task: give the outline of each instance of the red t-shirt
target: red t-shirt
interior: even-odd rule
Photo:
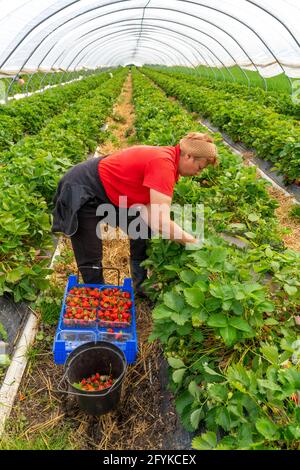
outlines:
[[[126,207],[136,204],[144,204],[146,205],[150,203],[150,189],[153,189],[166,195],[172,197],[175,183],[179,178],[178,168],[180,155],[180,145],[172,146],[157,147],[153,146],[136,146],[125,149],[112,154],[100,161],[98,169],[100,177],[107,195],[114,205],[120,206],[119,196],[127,196],[127,202]],[[121,206],[126,206],[122,202]]]

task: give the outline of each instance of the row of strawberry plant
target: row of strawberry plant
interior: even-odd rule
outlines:
[[[98,76],[85,79],[65,86],[47,90],[40,94],[33,95],[18,101],[12,101],[5,105],[0,105],[0,152],[7,149],[25,135],[33,135],[40,131],[43,126],[55,115],[60,113],[84,94],[100,85],[109,78],[108,73],[104,73]]]
[[[267,194],[265,181],[258,180],[249,168],[243,166],[242,160],[224,147],[217,137],[220,160],[220,167],[208,169],[193,179],[182,178],[175,188],[174,203],[205,204],[205,241],[202,249],[190,253],[174,242],[158,239],[151,240],[148,253],[149,257],[145,263],[152,275],[144,284],[149,293],[157,303],[153,313],[154,324],[151,339],[160,339],[170,366],[170,386],[176,397],[176,409],[188,431],[196,431],[205,425],[207,431],[193,439],[193,448],[201,449],[299,449],[300,410],[299,406],[300,374],[300,343],[295,324],[300,307],[300,255],[290,250],[285,250],[280,240],[274,212],[274,204]],[[146,78],[134,72],[134,98],[138,138],[143,144],[166,145],[165,130],[170,144],[174,144],[189,130],[203,131],[202,127],[176,103],[172,102]],[[243,235],[248,241],[248,247],[240,248],[225,241],[219,232],[231,231],[233,227],[247,231]]]
[[[258,87],[251,87],[238,83],[233,83],[228,81],[224,82],[217,80],[209,79],[201,77],[191,70],[187,71],[177,71],[167,68],[162,68],[161,72],[166,73],[171,77],[183,79],[188,82],[205,89],[221,91],[220,90],[227,92],[229,100],[236,96],[237,96],[241,99],[271,108],[277,113],[295,117],[298,120],[300,120],[300,104],[295,101],[293,101],[292,96],[286,93],[270,91],[266,91]]]
[[[295,183],[300,184],[300,127],[299,122],[289,117],[281,115],[270,109],[247,100],[243,100],[237,95],[230,98],[230,94],[223,90],[211,90],[196,86],[183,79],[173,78],[164,73],[145,68],[144,73],[151,78],[171,96],[175,96],[186,106],[188,110],[196,112],[210,119],[211,123],[227,133],[235,142],[242,142],[249,147],[254,149],[259,157],[273,162],[277,170],[284,176],[286,183]]]
[[[24,138],[8,151],[2,154],[2,164],[0,170],[0,186],[2,195],[0,205],[0,293],[12,293],[16,302],[22,299],[33,300],[38,290],[47,287],[45,277],[48,272],[48,252],[52,249],[53,243],[50,231],[50,216],[51,202],[59,179],[69,167],[85,158],[89,152],[94,150],[98,142],[106,136],[100,129],[112,109],[113,103],[120,92],[127,72],[122,70],[115,74],[114,79],[104,84],[77,101],[66,112],[52,119],[42,131],[35,136]]]

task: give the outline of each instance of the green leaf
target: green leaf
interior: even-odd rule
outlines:
[[[222,309],[227,312],[231,309],[232,305],[232,301],[230,300],[228,301],[226,301],[222,303]]]
[[[288,295],[293,296],[297,293],[298,289],[294,286],[291,286],[287,284],[284,284],[284,289]]]
[[[226,401],[228,395],[228,391],[226,385],[217,383],[211,383],[207,385],[208,391],[208,395],[210,398],[219,402],[223,402]]]
[[[213,266],[218,263],[221,263],[225,261],[227,254],[227,252],[225,248],[221,247],[216,247],[211,251],[209,259],[209,264]]]
[[[195,381],[191,381],[193,382],[190,382],[188,389],[190,393],[195,399],[199,399],[200,395],[201,395],[201,391],[199,387]]]
[[[20,280],[23,276],[24,275],[24,271],[23,268],[17,268],[13,270],[12,270],[7,273],[6,278],[7,282],[14,283],[15,283]]]
[[[250,294],[255,291],[259,291],[263,288],[262,287],[259,283],[248,282],[243,285],[243,287],[244,289],[247,294]]]
[[[186,390],[178,396],[175,401],[176,409],[177,413],[181,416],[184,410],[184,409],[193,403],[194,399],[188,391],[189,390]]]
[[[264,321],[265,325],[270,326],[274,326],[279,324],[279,322],[273,318],[268,318],[268,319]]]
[[[240,448],[243,449],[248,449],[253,442],[253,441],[252,437],[253,433],[252,425],[248,423],[245,423],[239,428],[238,433],[238,440],[240,444]]]
[[[200,288],[196,288],[192,287],[194,288],[188,288],[184,290],[184,295],[187,303],[191,306],[195,308],[198,308],[202,306],[204,302],[205,296],[204,298],[204,294]]]
[[[192,324],[194,328],[199,328],[207,319],[207,315],[205,311],[203,310],[199,310],[201,311],[197,311],[193,312],[192,317]]]
[[[194,430],[194,429],[191,423],[191,416],[193,411],[191,407],[190,408],[189,406],[185,408],[181,416],[181,420],[184,427],[188,432],[193,432]]]
[[[205,300],[205,308],[206,308],[208,312],[212,312],[220,309],[222,304],[221,300],[218,298],[213,297]]]
[[[218,373],[211,368],[206,364],[203,364],[203,368],[207,374],[208,372],[208,374],[213,376],[217,376],[224,377],[219,373]]]
[[[206,282],[202,280],[198,280],[195,282],[193,287],[198,288],[203,292],[207,292],[208,288],[208,286]]]
[[[177,358],[169,357],[168,360],[169,365],[173,368],[176,369],[184,368],[185,366],[184,362],[181,359]]]
[[[271,247],[267,247],[265,251],[265,253],[268,258],[272,258],[273,256],[273,251],[269,248]]]
[[[184,308],[185,304],[184,300],[182,296],[174,292],[168,292],[163,296],[163,300],[166,306],[175,311],[179,313]]]
[[[234,293],[235,301],[237,301],[245,299],[246,296],[244,291],[243,286],[234,286],[233,289]]]
[[[229,285],[211,284],[210,287],[210,292],[212,296],[220,299],[224,302],[228,300],[232,300],[234,297],[234,292],[231,286]]]
[[[73,383],[72,386],[77,389],[80,390],[82,390],[82,384],[80,383]]]
[[[198,251],[192,255],[192,257],[195,261],[198,266],[201,267],[207,267],[209,262],[209,254],[206,252],[202,250],[200,250]]]
[[[236,342],[237,338],[237,333],[236,329],[230,326],[229,326],[225,328],[220,328],[220,334],[222,337],[224,341],[227,346],[231,346]]]
[[[229,230],[234,232],[238,231],[239,232],[246,230],[246,225],[242,223],[231,223],[233,224],[229,224],[228,227]]]
[[[192,335],[192,339],[195,341],[199,343],[203,342],[204,338],[204,337],[201,331],[199,330],[195,330]]]
[[[194,430],[198,429],[200,420],[202,415],[202,408],[200,408],[192,412],[190,419],[192,426]]]
[[[283,384],[283,388],[287,391],[288,394],[293,393],[300,389],[300,371],[293,367],[289,367],[291,368],[284,369],[280,369],[278,373],[278,381]]]
[[[280,438],[280,435],[278,431],[278,428],[273,422],[266,418],[260,418],[256,421],[255,425],[257,430],[260,434],[264,436],[264,438],[271,441],[276,440]]]
[[[235,328],[242,331],[250,333],[253,331],[250,325],[243,319],[239,317],[231,317],[229,320],[229,324]]]
[[[189,313],[183,311],[181,313],[177,313],[173,312],[173,313],[171,316],[171,320],[175,322],[177,325],[182,326],[188,321],[190,320],[190,317]]]
[[[260,386],[269,390],[274,391],[281,391],[281,387],[277,384],[274,382],[270,380],[258,379],[257,381]]]
[[[269,301],[264,301],[258,305],[258,311],[262,312],[266,312],[270,313],[274,311],[275,309],[275,304]]]
[[[252,222],[257,222],[260,218],[260,216],[254,213],[250,213],[249,215],[248,213],[248,219]]]
[[[214,327],[220,327],[218,328],[225,327],[223,328],[227,327],[228,323],[227,317],[223,314],[214,314],[210,315],[209,319],[207,322],[208,325]]]
[[[217,440],[216,433],[209,431],[211,432],[204,433],[200,436],[196,437],[192,440],[192,448],[196,450],[210,450],[214,449],[217,445]]]
[[[279,358],[277,346],[271,345],[263,344],[260,349],[264,357],[271,363],[277,366]]]
[[[241,316],[244,312],[244,308],[242,304],[236,300],[235,299],[232,303],[231,307],[233,312],[237,315]]]
[[[231,426],[231,422],[230,417],[228,410],[224,407],[218,407],[215,420],[217,424],[221,426],[225,431],[229,431]]]
[[[186,368],[182,369],[179,369],[174,372],[173,371],[172,377],[173,381],[178,384],[182,382],[183,377],[186,371]]]
[[[245,236],[250,239],[254,239],[256,238],[256,234],[252,232],[245,232]]]
[[[197,274],[190,270],[184,270],[180,272],[179,276],[182,281],[191,286],[196,282],[198,276],[197,275]]]
[[[235,364],[231,366],[230,366],[227,371],[227,375],[229,382],[233,384],[236,388],[236,383],[239,382],[245,386],[247,388],[250,386],[251,382],[249,376],[245,367],[240,364]]]
[[[153,317],[155,320],[159,320],[170,319],[172,314],[174,313],[174,311],[170,309],[163,304],[159,304],[161,305],[156,306],[153,311],[152,313]]]

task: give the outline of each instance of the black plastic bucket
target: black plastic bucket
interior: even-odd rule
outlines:
[[[96,416],[107,413],[114,409],[120,401],[121,389],[127,366],[125,355],[120,349],[110,342],[100,341],[86,343],[80,346],[70,353],[66,361],[64,377],[68,385],[68,394],[72,395],[76,395],[79,407],[88,414]],[[89,377],[97,372],[103,375],[107,375],[112,374],[115,381],[111,387],[106,390],[91,392],[77,389],[72,384],[78,383],[84,378]]]

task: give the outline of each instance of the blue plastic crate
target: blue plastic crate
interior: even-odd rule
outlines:
[[[111,336],[110,341],[118,347],[124,352],[128,364],[132,364],[135,362],[138,350],[137,341],[136,324],[135,313],[134,296],[131,278],[125,278],[123,286],[87,284],[82,284],[78,283],[76,275],[70,275],[68,281],[64,295],[62,308],[53,346],[54,362],[59,365],[64,364],[69,354],[77,347],[86,342],[103,340],[105,334],[105,341],[109,340],[109,336]],[[112,288],[116,287],[131,293],[132,307],[131,311],[132,315],[131,325],[126,328],[112,328],[115,334],[107,335],[107,328],[103,328],[98,325],[94,328],[69,327],[64,325],[63,320],[63,315],[65,308],[65,304],[68,293],[74,287]]]

